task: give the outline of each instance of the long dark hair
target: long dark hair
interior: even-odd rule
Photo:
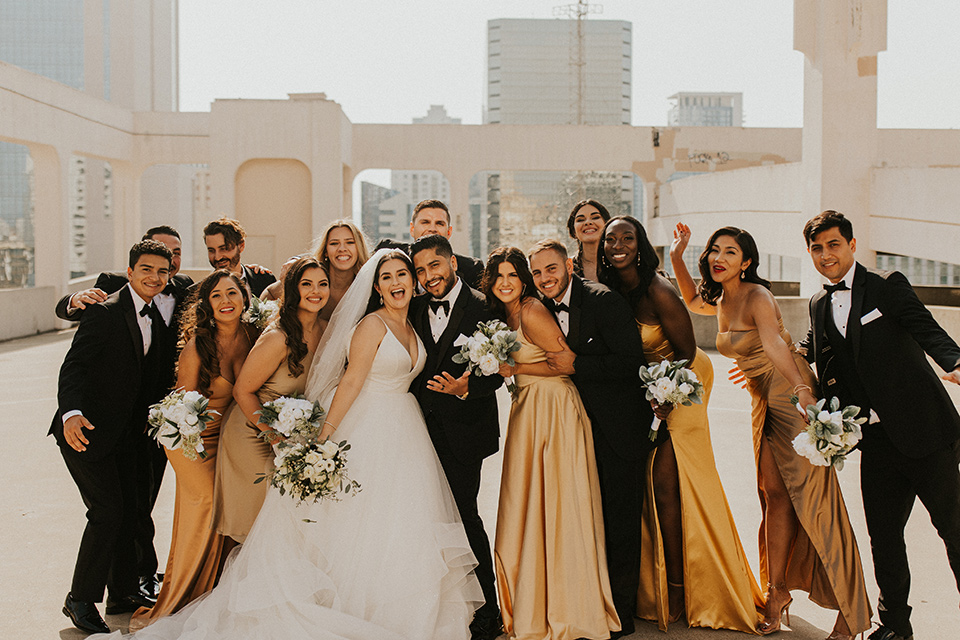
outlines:
[[[199,373],[197,387],[201,394],[208,395],[210,391],[210,385],[220,374],[220,364],[217,337],[217,329],[214,318],[214,312],[209,300],[213,289],[225,278],[232,280],[242,294],[244,311],[249,307],[249,294],[238,276],[225,269],[217,269],[200,282],[182,317],[179,347],[181,351],[193,337],[200,360]],[[256,329],[248,323],[242,322],[239,330],[247,332],[252,342]]]
[[[705,303],[715,306],[722,293],[722,286],[713,280],[707,258],[713,245],[720,236],[731,236],[743,252],[743,260],[750,260],[750,264],[741,274],[741,281],[759,284],[770,290],[772,284],[758,275],[759,261],[759,252],[755,240],[749,232],[736,227],[728,226],[719,229],[712,234],[699,258],[698,264],[701,278],[697,291]]]
[[[376,287],[378,284],[382,266],[389,260],[394,259],[398,259],[406,264],[416,287],[416,277],[413,264],[409,256],[403,251],[399,249],[391,249],[380,258],[377,264],[369,298],[367,307],[364,315],[371,313],[383,306],[382,298],[381,294],[377,292]]]
[[[567,223],[568,233],[572,239],[577,240],[578,248],[577,254],[573,259],[574,272],[583,278],[583,245],[576,236],[575,227],[575,220],[577,212],[585,206],[590,205],[597,209],[605,223],[611,219],[611,215],[604,205],[594,199],[585,199],[576,203],[568,217]],[[602,242],[599,249],[602,255]]]
[[[285,335],[288,352],[287,360],[288,368],[292,377],[297,377],[303,372],[304,368],[302,361],[309,351],[303,335],[303,328],[298,317],[299,306],[301,299],[299,288],[299,282],[306,270],[319,267],[329,278],[329,271],[314,256],[307,256],[299,259],[290,266],[283,281],[283,297],[279,312],[278,325]]]
[[[616,216],[607,221],[602,230],[598,250],[598,258],[597,275],[600,282],[615,291],[631,295],[627,296],[634,303],[633,297],[644,297],[655,275],[661,271],[659,267],[660,263],[659,257],[649,240],[644,228],[638,220],[629,216]],[[617,221],[626,221],[634,227],[637,244],[637,258],[635,267],[639,278],[639,285],[631,292],[622,291],[623,282],[619,272],[608,260],[605,253],[605,241],[609,227]]]
[[[499,265],[507,261],[515,268],[523,287],[521,293],[521,301],[528,297],[538,297],[536,287],[525,255],[518,247],[499,247],[490,253],[483,274],[481,285],[481,290],[485,295],[488,307],[494,314],[504,320],[508,317],[504,303],[492,293],[494,285],[499,275]]]

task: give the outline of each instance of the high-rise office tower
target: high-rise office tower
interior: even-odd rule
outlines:
[[[667,99],[676,101],[668,113],[668,126],[705,126],[738,127],[743,126],[743,113],[742,109],[743,93],[703,93],[681,92],[673,95]]]
[[[0,5],[0,60],[135,111],[174,111],[178,109],[177,0],[4,0]],[[75,156],[70,163],[72,189],[70,203],[72,234],[70,265],[73,276],[108,267],[113,254],[111,167],[101,160]],[[33,243],[31,181],[32,165],[27,147],[0,142],[0,239],[4,260],[12,256],[20,262],[32,262]],[[32,266],[27,266],[26,278],[6,278],[6,273],[0,273],[0,286],[22,286],[32,284]]]
[[[450,193],[449,182],[441,172],[430,170],[411,171],[405,170],[393,170],[391,174],[391,188],[405,195],[412,204],[429,199],[437,199],[449,204]],[[461,124],[461,119],[449,117],[443,105],[431,105],[426,115],[413,119],[413,124]]]
[[[483,122],[505,124],[563,124],[608,125],[630,124],[632,88],[631,77],[632,23],[612,20],[587,20],[582,17],[568,20],[500,19],[488,21],[486,86]],[[546,236],[566,238],[565,221],[574,203],[588,197],[599,199],[614,213],[633,213],[634,176],[603,167],[600,154],[594,171],[576,173],[499,171],[476,177],[470,212],[481,219],[474,224],[479,229],[486,229],[486,237],[474,242],[476,252],[482,253],[502,243],[525,247]]]

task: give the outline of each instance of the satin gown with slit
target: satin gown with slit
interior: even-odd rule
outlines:
[[[266,496],[267,486],[266,482],[255,483],[259,476],[273,470],[274,453],[271,446],[260,437],[261,430],[248,420],[238,404],[234,403],[224,417],[219,452],[217,459],[213,522],[212,527],[220,533],[242,544],[260,510]],[[297,376],[291,376],[286,356],[277,369],[257,392],[258,401],[262,404],[280,397],[304,393],[308,373],[314,357],[314,352],[308,352],[302,361],[303,371]]]
[[[793,387],[776,369],[764,351],[758,329],[745,331],[718,332],[716,345],[721,354],[734,359],[747,378],[747,387],[751,395],[754,451],[760,480],[759,459],[761,441],[765,442],[773,456],[799,521],[799,526],[787,566],[786,583],[788,588],[807,591],[811,600],[823,607],[840,610],[852,633],[856,634],[870,627],[871,609],[867,595],[857,543],[848,516],[835,470],[831,467],[816,466],[795,452],[791,442],[805,427],[805,421],[790,400]],[[816,389],[816,381],[808,364],[796,350],[789,334],[779,320],[780,336],[789,348],[805,383]],[[762,520],[759,533],[761,582],[769,582],[765,538],[765,522]],[[759,498],[765,511],[763,491]]]
[[[130,630],[136,630],[177,611],[213,588],[215,584],[223,550],[223,537],[210,527],[212,516],[216,465],[223,414],[232,402],[233,384],[221,375],[210,383],[208,411],[217,412],[201,434],[206,457],[191,461],[179,450],[165,450],[175,474],[176,486],[171,543],[162,586],[155,605],[149,609],[141,608],[131,617]]]
[[[351,443],[346,465],[351,478],[362,485],[361,492],[338,501],[299,504],[271,487],[258,517],[244,543],[230,559],[216,588],[178,613],[159,620],[134,635],[140,640],[469,640],[469,623],[484,598],[472,569],[476,566],[455,502],[416,401],[408,389],[425,364],[425,350],[418,338],[415,357],[387,330],[363,386],[341,422],[334,439]]]
[[[682,525],[683,575],[686,620],[689,626],[730,629],[754,634],[761,619],[756,607],[763,605],[763,597],[748,563],[716,467],[710,435],[707,408],[713,383],[713,369],[709,357],[698,347],[693,363],[689,365],[705,388],[701,405],[675,406],[666,422],[677,461]],[[656,450],[651,454],[647,469],[647,494],[644,501],[641,552],[641,575],[637,609],[638,617],[657,622],[660,629],[667,630],[669,615],[668,586],[662,539],[656,506],[653,473]],[[659,324],[638,324],[647,362],[651,364],[675,359],[672,347]]]
[[[602,639],[620,628],[608,577],[599,481],[596,467],[591,425],[576,388],[568,376],[544,376],[516,375],[519,391],[512,404],[503,452],[502,474],[496,531],[495,558],[499,598],[505,628],[510,637],[525,640],[572,640],[578,638]],[[517,363],[544,362],[545,352],[526,339],[521,328],[518,333],[521,349],[512,355]]]

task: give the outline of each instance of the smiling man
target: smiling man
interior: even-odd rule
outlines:
[[[130,249],[127,284],[102,302],[88,306],[61,368],[58,389],[58,409],[49,432],[55,437],[65,463],[87,507],[87,523],[80,544],[72,582],[63,610],[77,628],[90,632],[109,632],[95,605],[103,599],[105,586],[108,592],[108,613],[132,611],[141,606],[152,606],[152,602],[141,593],[135,539],[139,516],[141,469],[146,466],[143,444],[148,405],[158,401],[166,391],[159,361],[169,342],[163,330],[165,323],[153,300],[167,285],[173,253],[164,245],[152,240],[142,240]]]
[[[492,640],[500,635],[502,625],[495,587],[495,577],[489,541],[479,514],[477,501],[483,460],[499,449],[498,411],[495,393],[504,380],[500,375],[474,376],[469,374],[466,363],[455,363],[452,357],[461,351],[453,342],[462,334],[473,335],[479,322],[491,321],[495,317],[487,311],[483,296],[465,283],[456,273],[458,262],[446,237],[436,233],[427,233],[410,246],[410,252],[418,282],[427,293],[415,299],[410,310],[410,318],[426,349],[427,357],[426,365],[411,389],[422,409],[428,430],[457,505],[472,550],[479,563],[475,571],[486,602],[476,613],[470,628],[473,640]]]
[[[236,220],[225,217],[221,217],[207,224],[203,231],[205,245],[207,249],[208,260],[214,269],[226,269],[240,277],[252,295],[259,297],[265,288],[277,280],[270,271],[258,266],[241,264],[241,255],[245,247],[245,231],[241,224]]]
[[[800,346],[806,349],[807,359],[816,363],[821,397],[838,397],[841,405],[857,405],[869,420],[862,428],[861,491],[880,597],[878,610],[882,626],[870,635],[870,640],[908,640],[913,637],[908,601],[910,578],[903,532],[916,499],[920,498],[945,544],[949,561],[960,588],[960,416],[926,357],[930,355],[945,372],[943,379],[960,385],[960,349],[922,304],[904,275],[895,271],[884,272],[868,269],[855,261],[856,243],[851,222],[839,212],[828,210],[806,222],[803,232],[813,265],[830,283],[811,298],[809,306],[811,329]]]

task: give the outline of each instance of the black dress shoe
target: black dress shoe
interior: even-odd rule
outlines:
[[[152,608],[155,603],[138,592],[121,598],[116,598],[108,596],[105,610],[106,614],[111,615],[134,612],[141,607]]]
[[[110,629],[105,623],[94,603],[74,600],[71,593],[68,593],[62,611],[66,616],[70,618],[74,626],[82,631],[89,633],[110,633]]]
[[[495,616],[486,616],[476,615],[469,626],[471,633],[471,640],[494,640],[500,636],[503,632],[502,617],[499,614]]]
[[[909,636],[905,636],[898,634],[889,628],[881,625],[880,627],[868,636],[868,640],[913,640],[914,637],[911,633]]]
[[[161,574],[156,574],[154,575],[144,576],[140,578],[140,593],[145,597],[155,602],[160,592],[162,579]]]

